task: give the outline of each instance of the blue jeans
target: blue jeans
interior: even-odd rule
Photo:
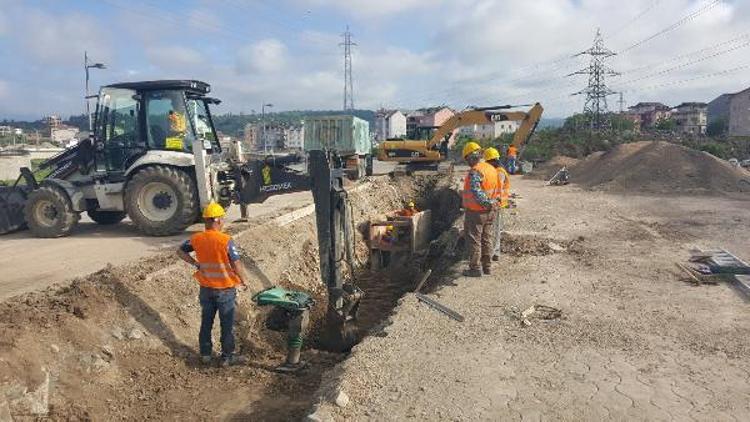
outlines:
[[[221,329],[221,344],[223,357],[228,357],[233,354],[235,347],[233,331],[235,308],[236,288],[222,289],[216,289],[201,287],[200,290],[199,298],[202,309],[202,318],[199,336],[200,353],[203,357],[212,355],[212,340],[211,333],[216,313],[218,312]]]

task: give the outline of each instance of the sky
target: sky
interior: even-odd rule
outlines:
[[[457,108],[542,102],[547,117],[563,117],[582,110],[585,97],[570,95],[586,87],[586,75],[566,76],[589,67],[589,57],[574,55],[591,47],[597,30],[601,30],[605,46],[618,55],[605,59],[608,66],[622,74],[605,80],[614,91],[622,92],[626,107],[641,101],[660,101],[673,106],[685,101],[708,101],[725,92],[736,92],[750,86],[750,0],[735,0],[455,0],[0,0],[0,119],[36,119],[49,114],[80,114],[85,110],[83,56],[86,50],[93,61],[106,63],[106,70],[92,69],[91,86],[94,91],[101,85],[124,81],[183,78],[204,80],[212,85],[213,95],[224,100],[215,113],[260,113],[261,104],[273,103],[273,110],[339,109],[343,107],[343,63],[342,34],[348,26],[353,36],[354,107],[411,109],[444,104]],[[619,95],[608,97],[610,109],[619,110]]]

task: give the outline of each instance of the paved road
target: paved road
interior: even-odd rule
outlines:
[[[92,273],[110,264],[116,265],[133,261],[166,248],[174,248],[191,233],[202,229],[200,224],[193,225],[183,234],[167,237],[150,237],[141,235],[128,219],[114,226],[100,226],[86,218],[85,214],[72,236],[56,239],[40,239],[32,237],[28,231],[20,232],[0,237],[0,266],[2,273],[0,280],[0,300],[27,292],[46,287],[52,284]],[[273,215],[303,207],[312,203],[312,196],[308,191],[272,197],[262,204],[249,205],[249,217],[254,218]],[[376,162],[375,174],[384,174],[392,170],[392,165]],[[232,222],[239,219],[239,208],[235,206],[229,209],[228,221]]]
[[[0,238],[0,266],[3,274],[0,280],[0,300],[40,288],[75,277],[82,276],[98,270],[110,263],[115,265],[132,261],[166,248],[173,248],[193,232],[201,230],[202,225],[198,224],[192,226],[183,234],[166,237],[150,237],[140,234],[128,219],[114,226],[101,226],[84,217],[71,236],[57,239],[43,239],[35,238],[27,231],[7,235]],[[312,203],[311,193],[304,192],[272,197],[264,203],[249,206],[250,217],[272,216],[286,209],[295,209]],[[229,209],[228,219],[231,223],[239,218],[239,209],[235,206]]]

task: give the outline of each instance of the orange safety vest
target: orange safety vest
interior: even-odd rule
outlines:
[[[194,234],[191,238],[191,244],[196,255],[196,259],[199,264],[199,270],[194,273],[194,277],[199,283],[203,287],[218,289],[224,289],[234,287],[240,283],[240,279],[231,266],[228,254],[228,246],[231,236],[216,230],[206,230],[206,231]]]
[[[481,188],[490,198],[494,198],[499,193],[497,170],[491,165],[485,162],[480,162],[469,171],[475,171],[480,173],[482,177]],[[464,187],[462,194],[463,207],[467,210],[474,211],[487,211],[489,210],[476,201],[476,199],[471,191],[470,182],[470,173],[465,176]]]
[[[508,172],[501,166],[496,168],[498,175],[498,186],[499,192],[498,196],[501,201],[500,205],[504,208],[507,208],[509,204],[510,190],[510,176]]]

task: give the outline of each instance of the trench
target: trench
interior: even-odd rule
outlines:
[[[367,237],[368,222],[364,221],[357,225],[357,267],[352,275],[355,283],[364,293],[356,318],[346,325],[347,336],[344,344],[331,344],[324,341],[323,314],[313,315],[309,332],[306,339],[307,347],[302,357],[323,354],[332,358],[303,370],[300,376],[313,379],[319,383],[324,373],[346,358],[351,348],[369,336],[380,335],[388,324],[388,319],[401,298],[408,292],[413,292],[417,284],[428,269],[433,271],[421,291],[434,290],[446,280],[455,276],[445,272],[463,257],[458,251],[463,249],[455,242],[459,240],[455,224],[461,215],[459,194],[453,189],[444,185],[445,180],[431,177],[417,177],[413,186],[402,186],[415,201],[420,210],[430,210],[432,217],[429,226],[429,243],[427,247],[415,252],[392,252],[387,265],[375,264],[368,248],[363,248],[363,239]],[[289,402],[280,401],[276,392],[284,389],[300,377],[281,376],[268,389],[268,393],[252,404],[253,412],[243,412],[233,415],[232,420],[267,420],[302,419],[311,410],[317,399],[317,388],[312,388],[295,397],[296,410],[289,412]],[[273,310],[266,317],[266,324],[281,332],[286,323],[283,313]],[[279,417],[282,412],[285,416]]]
[[[0,411],[7,400],[12,414],[28,418],[30,402],[50,410],[43,416],[50,420],[209,420],[300,420],[313,408],[324,374],[349,356],[346,351],[331,352],[321,341],[322,318],[326,309],[324,287],[319,284],[314,218],[304,218],[286,227],[269,230],[262,219],[236,228],[238,243],[245,242],[249,264],[257,263],[268,274],[256,273],[255,278],[266,277],[290,289],[309,290],[318,300],[302,355],[310,366],[293,376],[273,372],[285,354],[285,331],[272,328],[273,310],[251,305],[248,293],[238,298],[235,332],[237,352],[249,358],[248,364],[229,368],[202,365],[197,356],[197,335],[201,316],[191,269],[176,262],[172,250],[123,266],[112,266],[58,288],[28,294],[0,304]],[[421,176],[402,180],[381,178],[372,181],[373,188],[362,192],[356,212],[356,267],[353,272],[357,285],[366,292],[355,321],[350,325],[354,345],[370,335],[379,335],[402,295],[414,289],[417,280],[428,267],[434,271],[423,291],[435,289],[449,273],[450,267],[461,256],[445,252],[455,250],[460,201],[448,178]],[[431,210],[433,215],[429,230],[429,247],[410,255],[393,256],[389,267],[370,268],[369,250],[364,241],[364,223],[386,209],[392,210],[412,198],[421,210]],[[214,351],[218,346],[218,321],[214,327]],[[49,403],[35,402],[47,396]]]

